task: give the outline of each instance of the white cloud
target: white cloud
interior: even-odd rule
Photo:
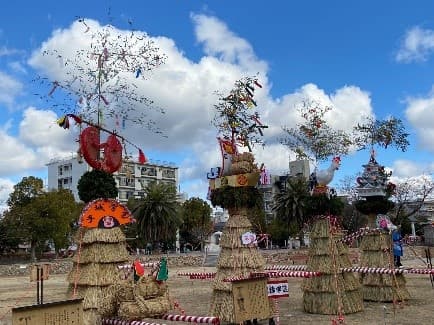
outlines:
[[[217,133],[211,122],[214,114],[213,106],[218,100],[215,91],[225,92],[232,88],[235,81],[244,76],[252,76],[259,72],[258,77],[263,87],[254,92],[262,122],[270,126],[264,132],[267,145],[263,148],[254,148],[258,164],[265,163],[267,168],[273,173],[280,173],[288,170],[288,161],[289,151],[279,143],[278,139],[283,136],[282,126],[295,127],[296,123],[301,121],[296,108],[303,101],[307,99],[333,106],[334,110],[326,117],[330,125],[349,131],[362,117],[372,115],[370,94],[355,86],[345,86],[329,94],[315,84],[307,84],[277,99],[272,98],[269,93],[270,87],[267,76],[268,64],[257,57],[250,43],[246,40],[236,35],[221,21],[216,18],[203,15],[191,15],[197,40],[203,47],[204,55],[198,62],[194,62],[178,49],[175,42],[171,39],[161,36],[151,38],[167,57],[166,63],[152,72],[146,80],[139,84],[139,94],[154,100],[157,105],[164,108],[166,113],[161,115],[149,113],[168,137],[164,138],[127,123],[126,128],[118,131],[128,139],[141,147],[146,152],[150,150],[181,153],[184,157],[180,159],[180,180],[186,183],[192,192],[199,191],[198,186],[204,186],[201,191],[206,191],[206,173],[213,167],[219,166],[221,159],[216,139]],[[30,108],[25,111],[20,128],[21,145],[33,148],[34,164],[55,154],[65,154],[77,148],[70,131],[61,129],[53,122],[56,118],[55,112]],[[63,80],[70,71],[65,70],[65,60],[76,56],[78,50],[89,48],[90,32],[86,34],[83,24],[73,23],[69,28],[56,30],[32,55],[29,64],[51,80]],[[56,49],[65,59],[44,55],[43,51]],[[86,24],[92,29],[101,29],[100,23],[86,19]],[[126,77],[135,82],[134,73]],[[114,30],[114,34],[126,31]]]
[[[0,213],[2,213],[5,209],[6,211],[7,206],[6,202],[9,197],[10,193],[12,193],[14,184],[11,180],[3,178],[0,178]]]
[[[16,49],[14,49],[8,48],[4,46],[3,46],[1,47],[0,48],[0,57],[5,56],[9,56],[18,54],[22,54],[24,52]],[[0,36],[1,34],[1,29],[0,31]]]
[[[430,91],[432,92],[425,97],[411,98],[406,98],[407,106],[405,113],[406,117],[415,130],[418,136],[418,139],[422,148],[432,151],[434,151],[434,144],[432,140],[434,137],[434,91]]]
[[[408,160],[397,160],[393,162],[391,169],[393,172],[392,176],[396,179],[403,179],[411,177],[418,177],[416,176],[431,174],[434,170],[432,164],[428,164],[418,163],[414,161]]]
[[[56,124],[57,117],[55,112],[48,110],[39,110],[33,107],[28,107],[23,113],[23,118],[20,123],[19,127],[20,131],[20,138],[25,144],[35,148],[46,147],[52,147],[58,150],[71,150],[71,146],[69,143],[71,139],[71,132],[60,127]]]
[[[396,55],[395,59],[399,62],[404,62],[406,63],[416,61],[426,61],[431,54],[434,50],[434,31],[430,29],[424,29],[417,26],[407,30],[400,47]]]
[[[258,72],[262,72],[267,70],[267,64],[263,61],[258,60],[250,43],[246,40],[238,36],[229,30],[228,26],[218,19],[217,18],[198,14],[192,14],[191,17],[195,25],[195,31],[197,40],[204,45],[204,50],[207,55],[217,57],[224,62],[236,64],[243,68],[251,71],[253,65]]]
[[[0,161],[0,177],[6,176],[26,170],[31,169],[37,164],[37,160],[34,152],[29,148],[22,143],[16,138],[8,134],[4,130],[0,130],[0,142],[2,145],[2,158]]]
[[[14,71],[23,74],[27,74],[27,70],[26,69],[21,62],[17,61],[13,61],[13,62],[8,63],[8,66]]]
[[[8,105],[6,106],[11,107],[13,104],[16,96],[17,96],[22,92],[23,86],[21,83],[10,76],[0,71],[0,104],[2,103]]]

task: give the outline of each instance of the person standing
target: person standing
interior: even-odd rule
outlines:
[[[394,259],[394,263],[395,267],[400,267],[402,266],[401,262],[401,258],[403,255],[403,251],[402,242],[403,238],[401,232],[401,225],[398,225],[397,229],[395,229],[392,233],[393,249]]]

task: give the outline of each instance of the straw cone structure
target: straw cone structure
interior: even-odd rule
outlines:
[[[235,323],[234,314],[234,302],[232,290],[233,283],[229,282],[224,282],[224,279],[231,277],[248,277],[251,272],[264,271],[265,261],[263,257],[255,246],[243,245],[240,238],[242,234],[252,230],[252,226],[248,218],[248,208],[240,208],[238,209],[229,209],[229,219],[224,228],[220,243],[221,249],[217,265],[217,270],[213,285],[213,292],[211,310],[211,315],[219,317],[222,322]],[[267,300],[262,307],[270,310],[270,318],[272,314],[271,303]]]
[[[359,281],[353,273],[341,273],[339,268],[352,266],[348,253],[348,247],[341,243],[335,242],[343,235],[339,233],[331,234],[331,228],[329,219],[321,219],[316,221],[310,234],[311,242],[309,250],[309,259],[307,265],[307,271],[320,271],[322,276],[304,279],[302,286],[303,294],[303,303],[304,311],[316,314],[332,314],[334,315],[355,313],[363,310],[363,301]]]
[[[116,315],[116,290],[112,285],[120,281],[119,274],[118,265],[128,263],[128,252],[126,248],[126,239],[124,234],[118,226],[110,229],[105,229],[93,228],[91,229],[81,228],[78,240],[79,244],[79,250],[74,258],[74,264],[72,269],[68,276],[68,280],[70,287],[78,296],[83,298],[84,322],[85,325],[91,325],[100,324],[99,320],[103,317]]]
[[[361,279],[363,286],[362,290],[364,300],[368,301],[387,302],[408,300],[410,295],[406,287],[406,282],[404,274],[361,274]],[[362,239],[360,247],[361,251],[360,266],[365,267],[394,268],[391,235],[386,232],[375,233],[366,234]],[[369,226],[375,225],[375,216],[369,215]]]

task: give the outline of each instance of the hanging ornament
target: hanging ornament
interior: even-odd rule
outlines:
[[[97,127],[90,126],[83,130],[80,135],[80,149],[86,162],[92,167],[96,169],[103,170],[109,173],[113,173],[119,169],[122,163],[122,145],[115,135],[111,134],[105,143],[100,143],[100,132]],[[103,158],[100,158],[100,150],[103,149]]]

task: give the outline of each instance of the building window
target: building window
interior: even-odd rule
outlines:
[[[134,187],[134,178],[122,177],[121,176],[119,182],[120,186],[129,186]]]
[[[165,178],[175,178],[175,171],[171,169],[163,169],[162,172],[162,177]]]
[[[63,175],[63,168],[64,167],[60,166],[58,168],[58,173],[60,176]]]
[[[144,176],[157,176],[157,171],[155,167],[142,167],[141,170],[141,175]]]

